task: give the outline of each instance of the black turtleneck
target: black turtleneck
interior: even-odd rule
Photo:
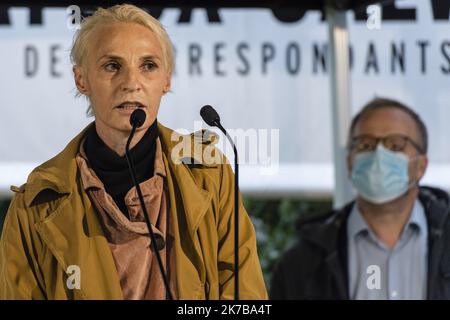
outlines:
[[[122,212],[127,216],[127,210],[124,199],[126,194],[133,186],[125,155],[121,157],[104,143],[98,135],[94,125],[88,130],[84,146],[87,157],[90,165],[96,174],[103,183],[106,191],[113,199]],[[130,151],[131,157],[135,166],[137,180],[140,184],[153,176],[154,168],[154,162],[156,151],[156,140],[158,136],[157,121],[155,120],[153,124],[149,127],[141,139]]]

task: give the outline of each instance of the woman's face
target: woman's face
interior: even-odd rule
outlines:
[[[94,29],[90,37],[90,48],[82,67],[74,67],[75,79],[79,91],[88,96],[95,115],[97,129],[103,132],[120,131],[129,132],[131,128],[129,121],[131,113],[137,108],[142,108],[146,113],[146,120],[141,130],[148,128],[155,120],[158,112],[161,98],[170,88],[170,76],[165,69],[161,47],[154,33],[146,27],[133,23],[115,23],[101,26]]]

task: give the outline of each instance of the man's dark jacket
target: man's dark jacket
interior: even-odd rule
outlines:
[[[354,203],[354,201],[340,210],[331,212],[314,218],[305,218],[299,221],[299,240],[292,248],[285,253],[279,262],[273,274],[270,292],[270,299],[349,299],[347,256],[347,236],[346,232],[347,220]],[[450,299],[450,224],[449,213],[450,205],[449,196],[443,190],[427,187],[421,187],[419,193],[419,199],[424,207],[428,225],[428,274],[427,295],[428,299]]]

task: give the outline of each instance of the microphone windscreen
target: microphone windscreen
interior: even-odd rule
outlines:
[[[215,109],[211,106],[210,105],[206,105],[202,107],[200,111],[200,114],[202,118],[208,125],[212,126],[216,126],[217,123],[220,123],[220,118],[218,114]]]
[[[146,112],[141,109],[137,109],[131,114],[130,119],[130,123],[133,128],[134,126],[137,128],[141,127],[144,123],[146,118]]]

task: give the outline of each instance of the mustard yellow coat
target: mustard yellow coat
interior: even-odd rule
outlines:
[[[15,193],[6,217],[0,243],[0,299],[123,299],[119,280],[112,255],[98,218],[89,198],[82,187],[78,169],[75,159],[86,128],[66,146],[61,153],[33,170],[26,183],[19,188],[12,188]],[[208,145],[212,146],[216,137],[206,138],[196,134],[181,136],[158,123],[166,170],[172,220],[175,236],[176,275],[179,299],[234,299],[233,174],[229,164],[213,164],[202,162],[201,152]],[[241,202],[240,207],[240,299],[267,299],[267,294],[257,254],[255,232],[250,219]],[[196,151],[189,160],[196,165],[186,164],[186,159],[176,158],[171,151],[180,146],[180,141],[188,141]],[[67,280],[72,271],[67,272],[70,265],[78,266],[80,271],[80,288],[68,289]]]

